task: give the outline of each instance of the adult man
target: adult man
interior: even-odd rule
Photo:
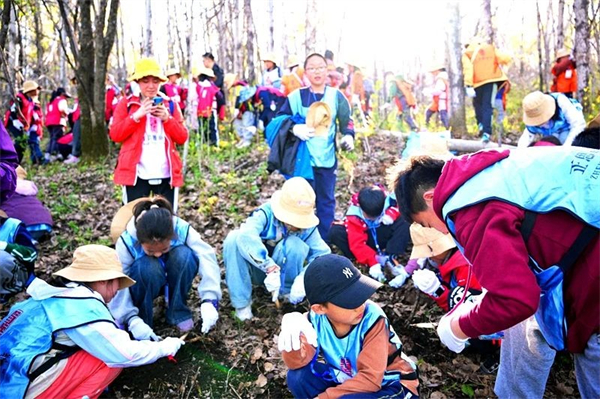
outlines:
[[[600,241],[598,235],[600,222],[600,151],[573,147],[542,147],[511,151],[484,151],[445,162],[428,157],[412,158],[409,166],[398,175],[395,186],[396,194],[403,215],[426,227],[433,227],[444,233],[451,232],[481,285],[488,290],[478,304],[459,304],[459,309],[442,318],[438,327],[438,333],[443,343],[456,353],[464,349],[466,339],[505,330],[505,338],[502,345],[500,367],[494,392],[501,398],[541,398],[555,354],[552,347],[560,349],[564,346],[575,355],[576,376],[581,396],[585,398],[600,398],[599,285]],[[561,265],[562,272],[555,274],[561,287],[551,288],[543,281],[546,273],[558,272],[556,265]],[[557,299],[551,305],[545,301],[549,298]],[[565,317],[559,317],[562,306]]]
[[[314,129],[305,124],[296,124],[293,129],[294,135],[307,144],[313,176],[308,178],[316,193],[316,212],[320,222],[318,227],[321,237],[328,237],[328,232],[334,217],[336,203],[334,194],[335,190],[337,164],[335,139],[338,125],[343,137],[340,143],[342,149],[349,151],[354,150],[354,126],[351,116],[349,103],[339,90],[326,86],[327,68],[327,62],[321,54],[313,53],[307,57],[304,63],[305,74],[310,82],[310,86],[295,91],[288,96],[278,115],[298,116],[305,119],[307,116],[309,107],[316,102],[325,102],[331,110],[331,116],[329,130],[323,134],[316,134]]]
[[[224,93],[224,73],[222,68],[214,61],[214,57],[212,53],[206,52],[203,56],[203,63],[205,67],[213,70],[216,79],[212,82]]]
[[[498,52],[492,44],[486,44],[478,40],[476,40],[467,46],[462,58],[463,69],[465,84],[468,96],[473,98],[473,105],[476,117],[479,127],[479,133],[484,143],[489,142],[492,131],[492,126],[493,104],[499,83],[508,80],[500,66],[508,64],[510,58]]]

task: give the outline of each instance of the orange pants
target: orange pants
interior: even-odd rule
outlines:
[[[123,370],[120,368],[110,368],[102,361],[82,350],[76,353],[67,359],[67,365],[55,381],[46,390],[36,397],[36,399],[52,399],[56,398],[73,399],[80,399],[85,396],[91,399],[98,398],[103,391],[119,374]]]

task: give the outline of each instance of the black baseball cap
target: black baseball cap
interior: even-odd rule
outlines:
[[[306,296],[308,300],[311,304],[322,304],[328,302],[345,309],[354,309],[358,307],[371,297],[372,295],[382,284],[377,281],[362,274],[352,263],[348,258],[333,254],[327,254],[319,257],[311,262],[306,271],[304,277]]]

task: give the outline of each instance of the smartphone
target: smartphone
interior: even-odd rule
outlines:
[[[159,96],[157,96],[153,98],[153,104],[154,106],[158,106],[158,105],[162,104],[163,100],[163,98]]]

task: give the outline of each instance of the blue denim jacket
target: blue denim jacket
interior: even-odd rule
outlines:
[[[267,203],[256,209],[240,227],[240,239],[243,240],[243,248],[249,248],[249,256],[253,265],[263,271],[276,264],[269,255],[266,244],[274,246],[291,235],[297,236],[310,247],[307,259],[308,264],[317,257],[331,252],[330,248],[321,237],[316,227],[305,229],[295,232],[288,232],[283,223],[274,216],[270,203]]]

